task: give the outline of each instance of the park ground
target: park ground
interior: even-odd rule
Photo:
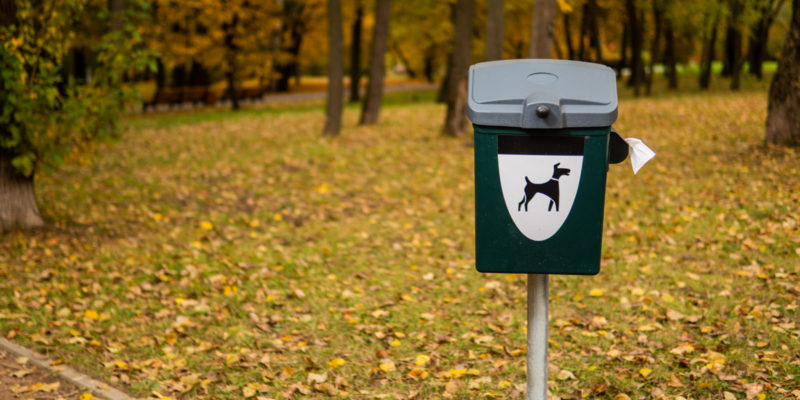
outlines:
[[[469,138],[450,139],[438,135],[445,107],[433,102],[434,93],[389,94],[379,126],[357,127],[358,106],[346,108],[341,138],[320,138],[324,115],[320,100],[291,104],[261,104],[236,113],[218,109],[131,116],[123,121],[121,139],[101,146],[92,165],[73,165],[37,179],[38,197],[48,228],[37,232],[12,232],[0,238],[0,332],[6,337],[50,355],[143,398],[202,399],[359,398],[521,398],[525,381],[525,275],[483,275],[474,270],[474,221],[473,150]],[[654,97],[636,99],[623,90],[616,128],[626,137],[640,137],[659,154],[635,176],[627,162],[609,170],[601,272],[596,276],[552,276],[550,287],[550,391],[562,399],[800,399],[800,167],[797,150],[763,146],[767,83],[749,82],[743,90],[669,93],[658,87]]]

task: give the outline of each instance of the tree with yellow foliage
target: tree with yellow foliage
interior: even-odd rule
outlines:
[[[66,2],[55,0],[0,0],[0,85],[0,232],[14,227],[31,228],[43,225],[34,196],[34,177],[37,171],[55,167],[67,159],[87,161],[96,141],[113,136],[115,123],[127,100],[132,99],[132,93],[121,86],[125,74],[153,66],[148,52],[143,49],[141,38],[133,22],[140,17],[147,4],[128,0],[128,9],[109,9],[105,0],[77,0]],[[84,83],[61,77],[64,61],[80,32],[87,29],[81,25],[87,14],[94,15],[91,24],[101,24],[103,32],[91,48],[94,67],[91,79]]]

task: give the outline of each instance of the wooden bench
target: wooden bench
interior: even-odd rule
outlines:
[[[181,102],[185,103],[189,102],[195,105],[205,102],[205,97],[209,87],[184,87],[180,88],[181,94]]]
[[[161,88],[156,90],[156,93],[150,101],[143,104],[143,109],[146,110],[148,106],[152,108],[159,104],[167,104],[171,106],[181,103],[181,92],[179,88]]]

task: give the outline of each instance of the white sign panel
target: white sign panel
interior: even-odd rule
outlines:
[[[579,185],[583,160],[581,139],[580,146],[567,146],[572,150],[555,149],[546,142],[541,146],[527,144],[520,146],[499,145],[498,163],[501,186],[506,207],[513,221],[522,234],[530,240],[543,241],[557,233],[567,218],[575,200]],[[557,152],[573,154],[518,154],[534,152],[550,153]]]

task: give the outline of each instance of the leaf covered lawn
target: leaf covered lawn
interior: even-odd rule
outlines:
[[[93,166],[73,166],[37,180],[38,195],[48,230],[0,236],[0,334],[64,360],[145,398],[200,399],[363,398],[522,398],[525,380],[525,276],[479,274],[474,269],[472,148],[466,139],[446,139],[438,136],[443,107],[427,102],[386,107],[378,127],[356,127],[357,109],[347,109],[342,138],[320,139],[323,116],[318,108],[252,110],[241,115],[132,118],[120,142],[102,147]],[[659,155],[635,177],[627,164],[610,167],[601,273],[595,277],[559,276],[550,278],[550,391],[563,399],[800,399],[800,167],[797,151],[761,146],[766,104],[764,92],[622,99],[616,128],[625,136],[643,138]]]

